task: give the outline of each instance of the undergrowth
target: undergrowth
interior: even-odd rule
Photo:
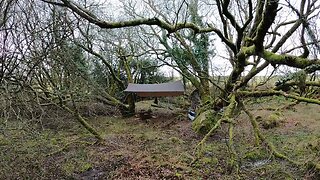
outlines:
[[[225,131],[227,127],[223,126],[207,140],[203,148],[203,155],[196,161],[195,147],[203,137],[194,133],[191,129],[191,122],[186,119],[177,118],[171,113],[161,114],[156,114],[156,117],[147,121],[142,121],[138,118],[103,117],[91,117],[88,121],[101,133],[105,140],[99,143],[73,119],[57,119],[39,124],[28,121],[7,121],[0,126],[0,179],[95,179],[227,179],[313,179],[319,177],[316,171],[310,166],[303,168],[293,165],[288,162],[276,159],[264,148],[255,146],[252,130],[246,116],[242,114],[236,119],[235,134],[235,150],[239,157],[240,171],[236,173],[227,171],[229,154]],[[269,129],[265,129],[261,132],[276,146],[281,153],[301,163],[311,161],[320,163],[320,130],[320,113],[318,107],[312,105],[298,104],[293,109],[281,112],[282,120],[278,126]],[[259,116],[263,120],[273,113],[270,109],[277,106],[278,98],[274,101],[261,101],[250,105],[251,110],[255,116]],[[285,100],[281,100],[283,105]]]

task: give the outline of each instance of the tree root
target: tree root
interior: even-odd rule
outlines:
[[[258,123],[252,114],[243,106],[244,113],[245,112],[248,116],[249,118],[254,131],[256,140],[256,144],[261,141],[266,144],[267,148],[271,151],[272,155],[280,159],[286,160],[286,161],[290,162],[295,165],[301,165],[301,163],[299,163],[291,159],[283,154],[279,152],[278,151],[275,146],[274,146],[272,142],[268,141],[264,135],[261,132],[259,128]]]
[[[195,163],[201,156],[203,151],[203,146],[204,144],[207,140],[213,133],[217,129],[221,126],[221,123],[223,120],[221,117],[216,123],[204,137],[197,145],[195,149],[196,149],[196,157],[191,163],[191,165]]]
[[[236,101],[235,95],[231,93],[230,98],[230,103],[227,107],[223,115],[216,123],[211,129],[198,144],[196,147],[196,158],[190,163],[193,164],[201,157],[203,150],[203,145],[216,129],[220,127],[222,122],[226,122],[229,123],[229,140],[228,147],[231,154],[230,161],[230,166],[232,170],[235,165],[237,168],[239,167],[237,161],[238,158],[235,150],[233,144],[233,136],[234,120],[232,119],[234,114],[234,112],[238,104]]]
[[[233,123],[229,123],[229,135],[228,148],[230,153],[229,168],[229,172],[232,172],[234,169],[235,168],[238,173],[239,171],[239,161],[238,161],[239,159],[234,147],[233,140],[233,135],[234,137],[233,133],[234,125]]]
[[[229,165],[230,171],[237,170],[235,171],[239,172],[239,159],[236,151],[234,147],[234,143],[233,139],[234,135],[233,133],[234,127],[234,121],[233,117],[237,107],[239,106],[246,114],[248,116],[252,126],[255,140],[255,145],[258,146],[264,145],[270,151],[270,155],[276,158],[287,161],[291,163],[296,166],[303,166],[313,170],[320,174],[320,164],[314,163],[313,162],[309,163],[301,163],[292,159],[278,151],[274,144],[267,139],[261,132],[257,121],[255,117],[245,107],[243,103],[237,100],[234,95],[230,95],[230,103],[227,107],[223,115],[210,130],[204,137],[197,145],[195,149],[196,149],[196,157],[191,163],[192,166],[195,162],[199,160],[203,152],[204,146],[205,143],[212,134],[220,127],[222,122],[229,123],[228,136],[229,136],[228,147],[229,152],[230,156]],[[298,98],[297,101],[289,105],[290,107],[296,105],[299,100]]]

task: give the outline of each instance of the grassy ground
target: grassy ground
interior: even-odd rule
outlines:
[[[0,179],[236,179],[315,179],[320,177],[314,170],[299,166],[295,166],[285,161],[274,159],[265,148],[255,147],[250,124],[246,116],[242,114],[238,117],[235,132],[235,140],[236,150],[239,156],[240,169],[238,173],[228,171],[228,154],[226,127],[220,128],[209,140],[203,149],[201,158],[193,163],[195,156],[195,147],[202,137],[194,133],[191,128],[191,122],[186,119],[186,113],[181,110],[166,108],[156,108],[152,107],[155,117],[149,120],[143,121],[136,117],[124,119],[115,116],[90,118],[88,122],[98,129],[106,139],[103,143],[95,144],[95,139],[74,120],[68,116],[47,120],[40,123],[32,121],[10,121],[3,123],[0,127]],[[292,109],[277,112],[278,127],[262,130],[268,139],[274,143],[280,152],[299,162],[314,161],[320,163],[320,108],[314,105],[298,104]],[[289,103],[286,99],[273,98],[257,100],[258,102],[246,102],[255,116],[260,116],[261,124],[276,112],[269,109],[279,108]],[[139,103],[138,109],[145,109],[151,106],[147,103]]]

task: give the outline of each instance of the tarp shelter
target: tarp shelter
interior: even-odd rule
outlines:
[[[184,94],[184,87],[181,81],[177,81],[175,82],[166,83],[156,84],[137,84],[129,83],[127,89],[123,90],[126,92],[136,93],[138,96],[143,97],[162,97],[175,96],[179,96]]]

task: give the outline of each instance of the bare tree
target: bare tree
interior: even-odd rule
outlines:
[[[272,144],[266,140],[259,130],[256,121],[251,114],[246,108],[243,99],[250,97],[259,97],[275,95],[282,96],[296,100],[320,105],[319,99],[304,96],[303,88],[306,75],[300,76],[301,94],[287,93],[277,89],[259,90],[248,87],[248,82],[270,65],[276,68],[284,66],[300,69],[306,74],[315,72],[320,69],[320,61],[315,54],[319,53],[318,46],[317,31],[314,31],[313,25],[318,18],[319,10],[319,2],[316,0],[303,0],[296,4],[292,4],[288,1],[271,0],[243,1],[216,0],[212,2],[203,2],[209,10],[206,23],[203,26],[185,18],[180,13],[168,20],[151,12],[148,16],[141,16],[128,20],[111,21],[95,14],[71,0],[41,0],[47,3],[59,6],[97,26],[103,29],[111,29],[138,26],[156,26],[166,31],[166,36],[170,36],[174,35],[179,38],[178,34],[187,29],[197,34],[213,33],[225,45],[229,53],[229,60],[232,66],[232,70],[228,76],[224,86],[219,97],[210,103],[213,106],[207,106],[211,112],[213,110],[217,111],[225,107],[224,113],[220,119],[216,121],[212,128],[204,139],[200,144],[202,144],[209,135],[223,123],[227,123],[229,127],[229,145],[231,152],[231,156],[230,161],[232,166],[237,164],[237,158],[233,143],[233,131],[236,119],[235,115],[243,110],[248,116],[254,130],[257,144],[262,140],[276,157],[289,160],[287,157],[278,152]],[[284,17],[280,15],[285,13],[291,16]],[[299,41],[290,41],[298,37]],[[181,38],[180,43],[184,42]],[[249,73],[245,73],[247,69]]]
[[[35,119],[41,122],[41,118],[45,114],[44,107],[51,106],[61,107],[74,115],[79,122],[98,139],[102,140],[101,135],[91,126],[86,121],[80,114],[78,110],[78,103],[88,99],[88,69],[81,49],[74,45],[69,43],[67,39],[73,33],[71,20],[64,14],[66,11],[55,6],[38,2],[21,1],[12,3],[12,11],[10,11],[4,26],[10,26],[10,29],[0,32],[3,37],[4,47],[1,55],[3,59],[1,66],[2,70],[1,77],[1,93],[5,94],[5,109],[2,111],[15,114],[10,116],[20,119],[27,118]]]

